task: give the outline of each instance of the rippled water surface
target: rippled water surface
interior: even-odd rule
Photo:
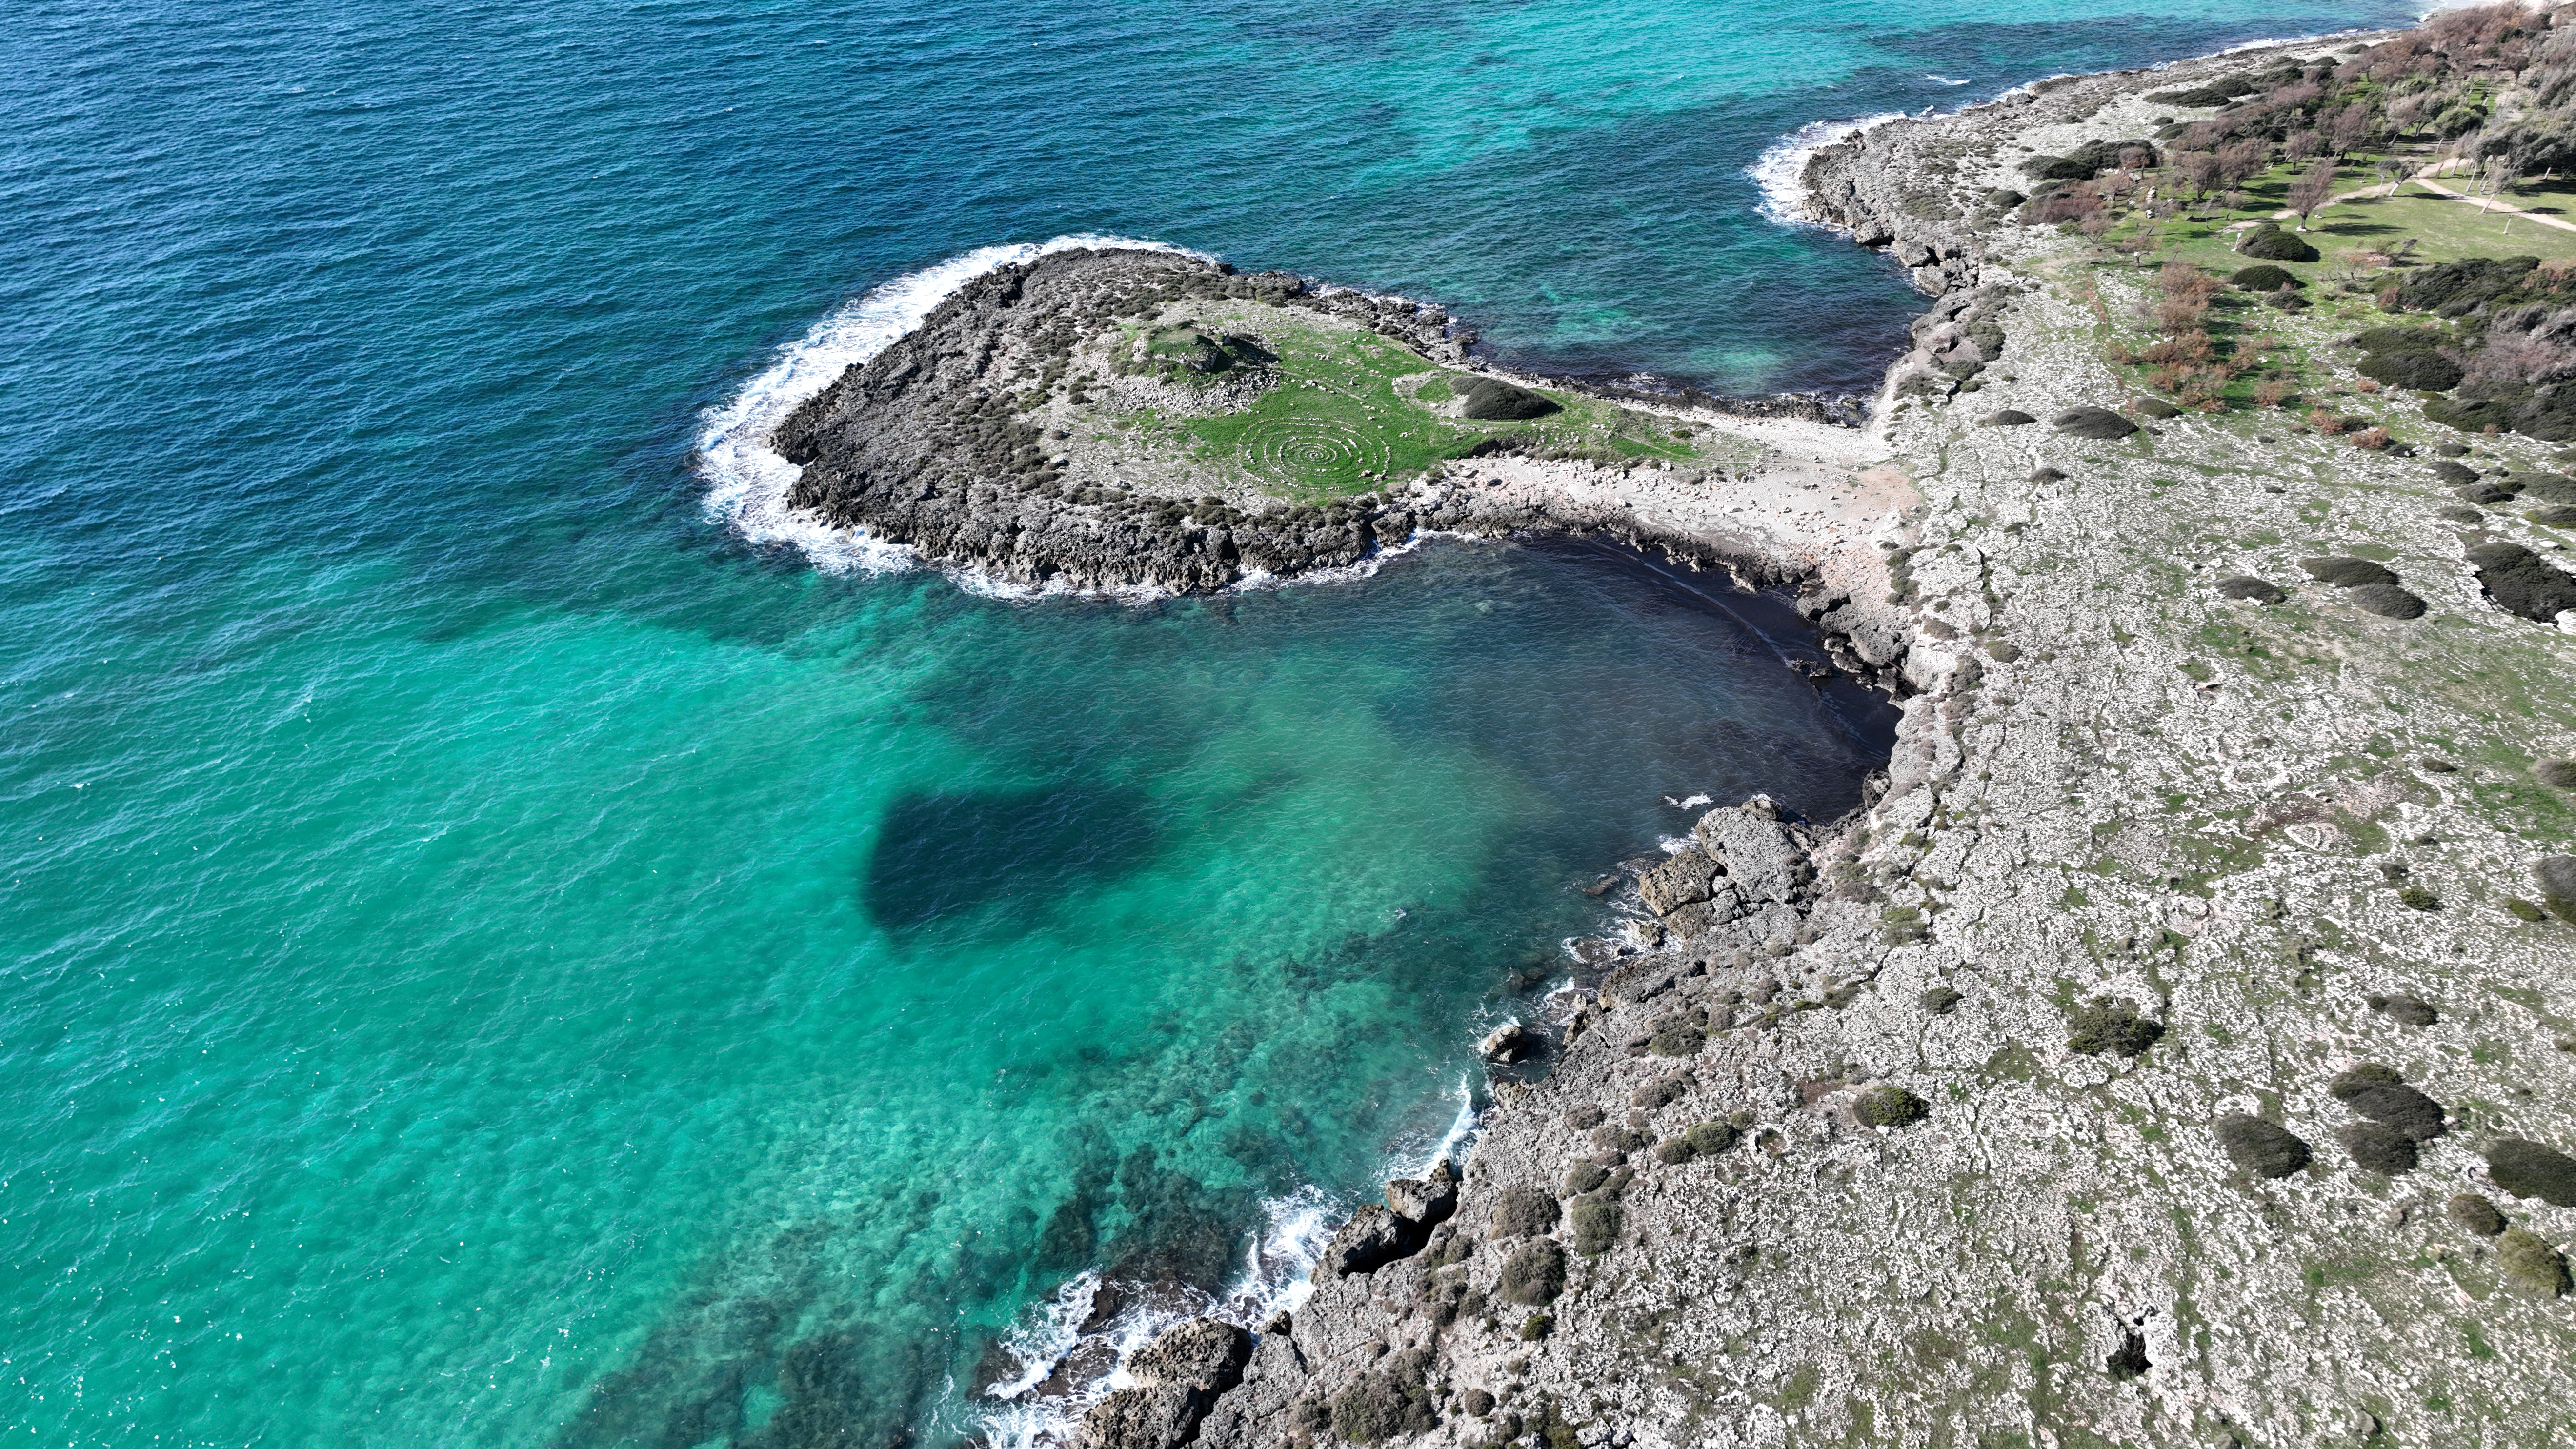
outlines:
[[[1433,545],[1361,580],[1181,603],[1002,599],[747,538],[693,452],[791,345],[860,293],[983,247],[1086,231],[1140,237],[1446,302],[1513,358],[1571,370],[1653,370],[1736,391],[1866,388],[1913,308],[1880,260],[1759,218],[1749,166],[1806,122],[1956,101],[2039,75],[2402,16],[2367,4],[2052,7],[1982,0],[1902,17],[1859,3],[1261,5],[301,4],[14,6],[1,88],[0,701],[0,1142],[6,1427],[44,1444],[805,1445],[1022,1429],[970,1401],[1078,1274],[1269,1292],[1296,1266],[1297,1234],[1457,1128],[1472,1033],[1526,1003],[1599,909],[1570,886],[1685,821],[1663,795],[1768,792],[1817,815],[1849,805],[1885,716],[1780,667],[1797,638],[1756,602],[1583,546]]]

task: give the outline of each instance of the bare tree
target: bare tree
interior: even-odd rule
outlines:
[[[2372,127],[2370,106],[2365,102],[2354,102],[2333,113],[2329,129],[2332,145],[2338,155],[2347,155],[2364,147],[2369,139]]]
[[[2290,134],[2285,146],[2286,159],[2294,163],[2305,161],[2319,155],[2323,147],[2319,134],[2314,129],[2303,129]]]
[[[2218,184],[2220,177],[2220,163],[2217,156],[2207,151],[2176,152],[2171,161],[2178,183],[2188,188],[2195,199],[2205,198]]]
[[[2333,187],[2335,168],[2331,161],[2319,161],[2291,183],[2286,198],[2288,208],[2297,214],[2300,220],[2299,230],[2305,231],[2311,215],[2326,203]]]

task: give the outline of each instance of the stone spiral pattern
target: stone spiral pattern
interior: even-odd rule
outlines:
[[[1247,466],[1256,473],[1283,483],[1345,483],[1355,481],[1365,472],[1383,472],[1392,466],[1392,451],[1385,441],[1341,421],[1324,418],[1284,418],[1258,420],[1242,434],[1240,444]]]

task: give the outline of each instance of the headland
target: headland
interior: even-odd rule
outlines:
[[[1176,1328],[1092,1396],[1082,1435],[1103,1449],[1361,1444],[2552,1444],[2569,1432],[2569,1247],[2576,1235],[2576,631],[2558,399],[2575,234],[2545,225],[2556,182],[2465,202],[2445,160],[2554,176],[2574,34],[2553,12],[2504,8],[2443,14],[2416,31],[2274,46],[2140,72],[2048,80],[1952,116],[1888,122],[1817,153],[1804,171],[1809,215],[1896,254],[1932,302],[1864,430],[1616,400],[1476,368],[1459,324],[1435,310],[1177,259],[1076,252],[991,277],[789,419],[778,444],[806,469],[798,503],[942,557],[1037,581],[1191,588],[1348,565],[1427,530],[1604,532],[1793,592],[1850,669],[1903,701],[1885,789],[1847,820],[1797,821],[1759,798],[1711,808],[1686,838],[1621,867],[1625,933],[1555,1019],[1496,1034],[1498,1101],[1464,1163],[1398,1184],[1341,1228],[1293,1316]]]

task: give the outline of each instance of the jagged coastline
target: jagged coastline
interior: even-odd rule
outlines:
[[[2098,270],[2074,236],[2006,222],[2017,161],[2155,126],[2149,91],[2370,44],[2344,36],[2135,72],[2053,79],[1956,116],[1890,122],[1820,151],[1806,166],[1809,215],[1897,253],[1935,303],[1890,374],[1855,471],[1889,478],[1882,511],[1831,534],[1732,536],[1801,588],[1802,611],[1867,646],[1905,710],[1885,790],[1863,815],[1826,825],[1784,819],[1764,800],[1710,809],[1683,849],[1627,873],[1636,922],[1622,958],[1550,1039],[1491,1043],[1551,1055],[1544,1079],[1506,1080],[1457,1179],[1395,1184],[1333,1239],[1303,1308],[1248,1331],[1201,1323],[1096,1409],[1083,1434],[1097,1449],[1268,1449],[1324,1443],[1585,1445],[1980,1443],[2544,1444],[2565,1431],[2566,1245],[2576,1233],[2576,1005],[2565,925],[2521,895],[2576,894],[2562,802],[2529,784],[2576,744],[2576,677],[2576,646],[2488,596],[2476,550],[2551,544],[2513,520],[2462,514],[2438,470],[2258,417],[2146,412],[2159,426],[2036,428],[2036,418],[2117,416],[2130,391],[2098,342],[2106,317],[2152,310],[2154,274]],[[2402,616],[2357,607],[2338,582],[2365,555],[2425,606]],[[2478,467],[2533,468],[2538,448],[2488,436]],[[2276,586],[2304,548],[2313,586]]]

